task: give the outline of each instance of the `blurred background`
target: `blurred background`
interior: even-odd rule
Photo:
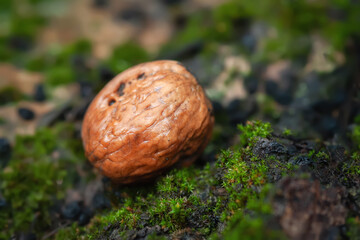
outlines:
[[[0,0],[0,165],[3,172],[3,184],[0,190],[0,208],[6,206],[9,198],[16,199],[19,210],[25,199],[8,190],[12,185],[35,199],[25,200],[36,209],[40,201],[45,209],[50,203],[49,191],[60,198],[70,195],[64,190],[75,183],[80,186],[78,176],[91,179],[94,174],[84,158],[81,145],[80,132],[82,118],[90,101],[103,86],[117,74],[135,64],[158,59],[172,59],[180,61],[195,75],[213,103],[216,119],[213,140],[205,152],[205,161],[214,159],[217,151],[233,144],[238,139],[234,134],[237,125],[255,119],[271,122],[277,131],[286,135],[295,135],[299,138],[324,140],[331,143],[343,143],[348,149],[360,147],[360,21],[360,2],[356,0],[255,0],[249,1],[233,0],[13,0]],[[27,228],[33,221],[32,214],[20,211],[12,231]],[[24,181],[37,183],[44,182],[44,190],[34,193],[20,183]],[[45,181],[60,181],[56,190],[50,183],[46,185]],[[11,174],[15,169],[24,169],[23,175]],[[4,220],[10,216],[8,212],[0,212]]]
[[[273,0],[258,1],[184,0],[115,1],[111,0],[80,0],[72,1],[42,0],[2,0],[0,4],[0,134],[13,141],[16,134],[33,134],[36,127],[47,125],[56,120],[56,116],[49,117],[47,113],[55,111],[54,115],[64,114],[77,103],[89,101],[103,85],[115,75],[134,64],[157,59],[173,59],[181,61],[195,74],[214,104],[220,125],[218,133],[229,132],[227,128],[250,119],[263,119],[276,123],[278,127],[311,137],[332,138],[337,135],[345,136],[359,112],[359,27],[360,19],[359,2],[355,0],[312,1],[308,0],[293,1]],[[70,114],[73,120],[77,116],[80,112]]]

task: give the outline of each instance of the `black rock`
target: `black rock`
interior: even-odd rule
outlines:
[[[147,233],[147,229],[145,228],[142,229],[137,232],[137,237],[144,238],[145,237]]]
[[[76,54],[74,54],[70,56],[70,60],[71,64],[75,69],[79,71],[86,70],[86,64],[85,57],[82,55]]]
[[[109,2],[109,0],[93,0],[93,6],[99,8],[104,8],[108,6]]]
[[[93,90],[91,84],[89,82],[83,81],[79,81],[80,89],[81,96],[84,98],[86,98],[92,95],[93,94]]]
[[[104,66],[101,66],[99,69],[99,73],[101,81],[106,82],[107,82],[114,78],[115,75],[113,71],[110,69]]]
[[[256,112],[257,107],[255,102],[250,99],[246,100],[234,99],[228,105],[226,110],[228,114],[230,121],[230,122],[234,127],[238,124],[246,122],[246,121],[250,116]]]
[[[44,86],[43,84],[39,84],[37,85],[36,85],[34,93],[34,100],[40,102],[42,102],[46,100],[45,89],[44,91]]]
[[[120,20],[131,22],[138,24],[142,23],[145,19],[145,15],[143,11],[137,7],[129,7],[131,8],[124,9],[117,13],[116,18]]]
[[[323,116],[316,124],[318,129],[324,138],[329,138],[333,136],[338,128],[338,123],[336,119],[334,117],[330,116]]]
[[[79,226],[83,226],[87,225],[90,221],[93,215],[93,214],[89,209],[85,208],[84,208],[82,212],[80,214],[78,218],[78,222]]]
[[[302,155],[298,155],[300,156],[293,157],[289,159],[289,163],[300,166],[306,166],[311,164],[312,162],[312,161],[308,156]]]
[[[0,210],[6,207],[7,206],[7,202],[4,198],[0,197]]]
[[[162,0],[162,3],[169,6],[177,5],[182,3],[183,2],[185,1],[183,0]]]
[[[224,112],[224,108],[221,103],[221,102],[216,101],[212,101],[213,110],[215,114],[216,115]]]
[[[320,99],[316,101],[315,101],[311,104],[311,108],[317,112],[322,113],[330,113],[334,110],[338,108],[343,104],[346,99],[346,93],[343,91],[339,91],[333,95],[330,99]]]
[[[18,240],[35,240],[37,239],[35,234],[33,233],[18,233],[17,235],[16,233],[15,239]]]
[[[29,37],[16,35],[17,36],[11,36],[9,39],[9,46],[14,49],[21,51],[26,51],[30,49],[31,49],[32,45],[33,45],[32,41]]]
[[[256,37],[251,34],[248,34],[244,36],[241,40],[242,43],[247,50],[251,53],[255,51],[257,43]]]
[[[92,202],[94,209],[106,209],[111,207],[111,203],[109,199],[101,192],[97,192],[94,196]]]
[[[177,50],[173,52],[167,53],[165,55],[161,55],[156,58],[158,59],[173,59],[181,61],[191,58],[198,54],[203,50],[204,46],[204,42],[202,41],[194,41],[183,46]]]
[[[254,77],[256,76],[250,75],[246,77],[245,77],[244,81],[244,85],[249,94],[253,94],[257,91],[258,85],[258,78]]]
[[[62,214],[65,219],[76,220],[77,220],[81,212],[81,208],[79,202],[74,201],[66,205],[65,206],[62,210]]]
[[[266,93],[272,97],[274,98],[274,100],[283,105],[287,105],[291,103],[292,99],[292,94],[290,90],[288,89],[282,90],[284,89],[280,89],[279,85],[275,82],[270,80],[268,80],[265,85]]]
[[[23,119],[26,120],[33,120],[35,117],[35,113],[31,110],[27,108],[19,108],[18,111],[19,116]]]
[[[275,141],[269,140],[265,138],[260,138],[253,149],[253,153],[257,156],[261,158],[265,158],[269,155],[271,155],[282,156],[287,154],[287,148],[281,144]]]
[[[187,16],[185,15],[179,15],[175,17],[174,22],[176,29],[179,29],[180,30],[185,28],[187,24],[188,20]]]

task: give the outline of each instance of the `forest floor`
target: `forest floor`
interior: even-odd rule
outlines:
[[[249,2],[212,0],[148,0],[145,5],[143,1],[89,0],[64,1],[56,0],[2,0],[0,4],[0,239],[281,239],[360,239],[360,37],[357,26],[360,21],[360,4],[348,1],[315,2],[302,0],[291,4],[278,0],[257,0]],[[215,123],[212,139],[201,158],[190,168],[174,169],[143,185],[117,186],[94,169],[84,156],[80,132],[82,120],[87,107],[99,90],[117,74],[136,64],[159,59],[171,59],[181,61],[197,78],[214,105]]]

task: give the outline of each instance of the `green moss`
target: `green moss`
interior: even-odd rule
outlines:
[[[356,117],[355,121],[355,125],[353,130],[351,131],[350,136],[353,142],[355,148],[359,150],[360,150],[360,115]]]
[[[54,86],[71,83],[75,81],[75,75],[72,69],[66,66],[59,66],[57,67],[53,67],[47,70],[46,73],[47,83]]]
[[[0,105],[2,105],[19,101],[25,98],[25,95],[23,94],[16,88],[9,86],[10,87],[5,87],[1,89],[0,90]]]
[[[145,50],[135,43],[130,42],[119,46],[114,49],[113,52],[112,56],[108,59],[107,64],[115,73],[119,73],[132,66],[140,63],[145,62],[150,60],[150,58],[148,54]]]
[[[282,133],[285,137],[287,137],[293,135],[292,131],[290,130],[292,129],[285,128]]]
[[[194,167],[173,170],[152,185],[143,187],[139,186],[134,189],[130,187],[121,188],[117,194],[120,198],[114,201],[115,205],[113,209],[95,217],[89,227],[81,229],[81,235],[86,235],[95,238],[101,236],[107,236],[114,231],[119,231],[119,235],[125,237],[128,230],[138,230],[144,227],[144,223],[151,226],[159,225],[164,229],[168,229],[170,234],[178,230],[190,227],[208,239],[238,239],[240,236],[245,239],[286,239],[279,228],[270,223],[274,221],[270,199],[274,192],[274,185],[270,183],[268,176],[275,172],[282,176],[291,175],[296,168],[290,163],[281,159],[276,155],[265,156],[261,159],[253,154],[252,149],[260,138],[273,139],[271,124],[255,121],[238,127],[242,135],[240,145],[226,150],[222,150],[215,165],[208,164],[202,168]],[[330,158],[325,150],[313,151],[307,155],[315,161],[321,162]],[[224,232],[216,233],[216,225],[213,221],[214,217],[226,225]],[[141,220],[143,215],[148,216],[146,221]],[[357,161],[358,156],[354,155],[353,159]],[[192,220],[197,225],[191,225]]]
[[[210,236],[210,239],[255,239],[286,239],[286,238],[280,229],[275,229],[272,227],[270,227],[272,221],[274,221],[271,214],[272,210],[269,199],[268,200],[269,196],[273,195],[274,187],[270,184],[264,185],[259,193],[250,195],[245,208],[247,212],[250,212],[250,214],[245,214],[244,211],[236,211],[234,215],[229,219],[227,226],[221,236],[217,233]]]
[[[354,152],[349,160],[343,164],[342,171],[348,175],[348,179],[352,179],[358,177],[360,174],[360,152]]]
[[[74,149],[68,147],[73,143],[67,142],[70,134],[74,134],[74,130],[70,125],[59,125],[53,129],[43,128],[38,130],[34,136],[17,136],[11,160],[8,165],[0,174],[1,183],[0,190],[4,198],[8,201],[9,207],[0,212],[0,238],[6,238],[15,232],[20,231],[28,231],[31,225],[35,232],[43,232],[51,224],[49,208],[53,205],[56,199],[62,199],[65,194],[65,190],[69,185],[75,181],[76,175],[75,168],[69,168],[69,165],[75,165],[83,160]]]
[[[349,218],[347,221],[347,223],[349,226],[347,233],[348,238],[351,240],[357,240],[360,235],[360,219],[357,217],[352,217],[354,218]]]
[[[273,230],[267,226],[267,220],[266,216],[250,217],[252,216],[242,214],[240,211],[238,215],[234,216],[233,222],[235,219],[238,222],[232,223],[232,228],[224,234],[224,240],[241,239],[246,239],[250,240],[257,239],[255,240],[268,239],[287,239],[283,233],[279,230]]]
[[[177,193],[176,196],[187,195],[191,194],[192,193],[194,189],[196,184],[196,180],[195,176],[199,175],[199,170],[192,167],[184,171],[176,169],[172,171],[172,174],[170,174],[165,177],[157,184],[158,192],[162,194],[162,195],[166,195],[174,192],[174,189],[177,189]]]
[[[78,238],[79,232],[79,228],[77,224],[78,223],[73,223],[70,227],[64,228],[60,228],[56,235],[54,239],[58,240],[62,240],[66,239],[71,240],[80,239]]]
[[[264,138],[268,137],[271,134],[272,130],[270,123],[266,123],[259,121],[255,121],[251,122],[247,122],[249,123],[245,125],[239,125],[238,128],[241,131],[240,136],[240,142],[242,146],[248,145],[248,146],[252,147],[257,141],[259,137]]]
[[[126,201],[122,203],[117,201],[115,209],[94,218],[89,229],[84,229],[84,233],[94,238],[106,234],[102,229],[111,225],[123,233],[130,229],[139,229],[143,227],[139,217],[144,214],[150,217],[148,222],[151,226],[160,225],[163,229],[167,228],[171,232],[189,227],[189,217],[202,226],[195,230],[209,237],[216,230],[212,220],[216,216],[220,216],[222,221],[227,222],[239,215],[247,215],[242,211],[246,209],[263,214],[268,214],[272,211],[270,205],[264,203],[267,190],[261,191],[267,183],[266,175],[268,168],[265,161],[252,156],[251,148],[260,137],[269,137],[272,131],[270,124],[257,121],[239,127],[241,132],[243,148],[238,147],[222,151],[217,164],[213,165],[208,164],[201,169],[193,167],[182,169],[175,169],[170,172],[151,187],[122,188],[119,194]],[[256,228],[264,227],[256,225],[257,220],[247,219],[241,223],[246,228],[250,226]],[[208,189],[225,189],[224,193],[215,197],[213,192]]]

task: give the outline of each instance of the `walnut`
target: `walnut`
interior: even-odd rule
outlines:
[[[197,82],[194,76],[190,73],[177,61],[164,60],[145,63],[133,67],[123,72],[110,81],[98,94],[91,103],[85,115],[82,128],[82,137],[86,155],[90,162],[104,174],[115,182],[124,184],[142,181],[156,176],[173,166],[188,166],[202,153],[210,138],[214,122],[212,107],[202,88]]]

